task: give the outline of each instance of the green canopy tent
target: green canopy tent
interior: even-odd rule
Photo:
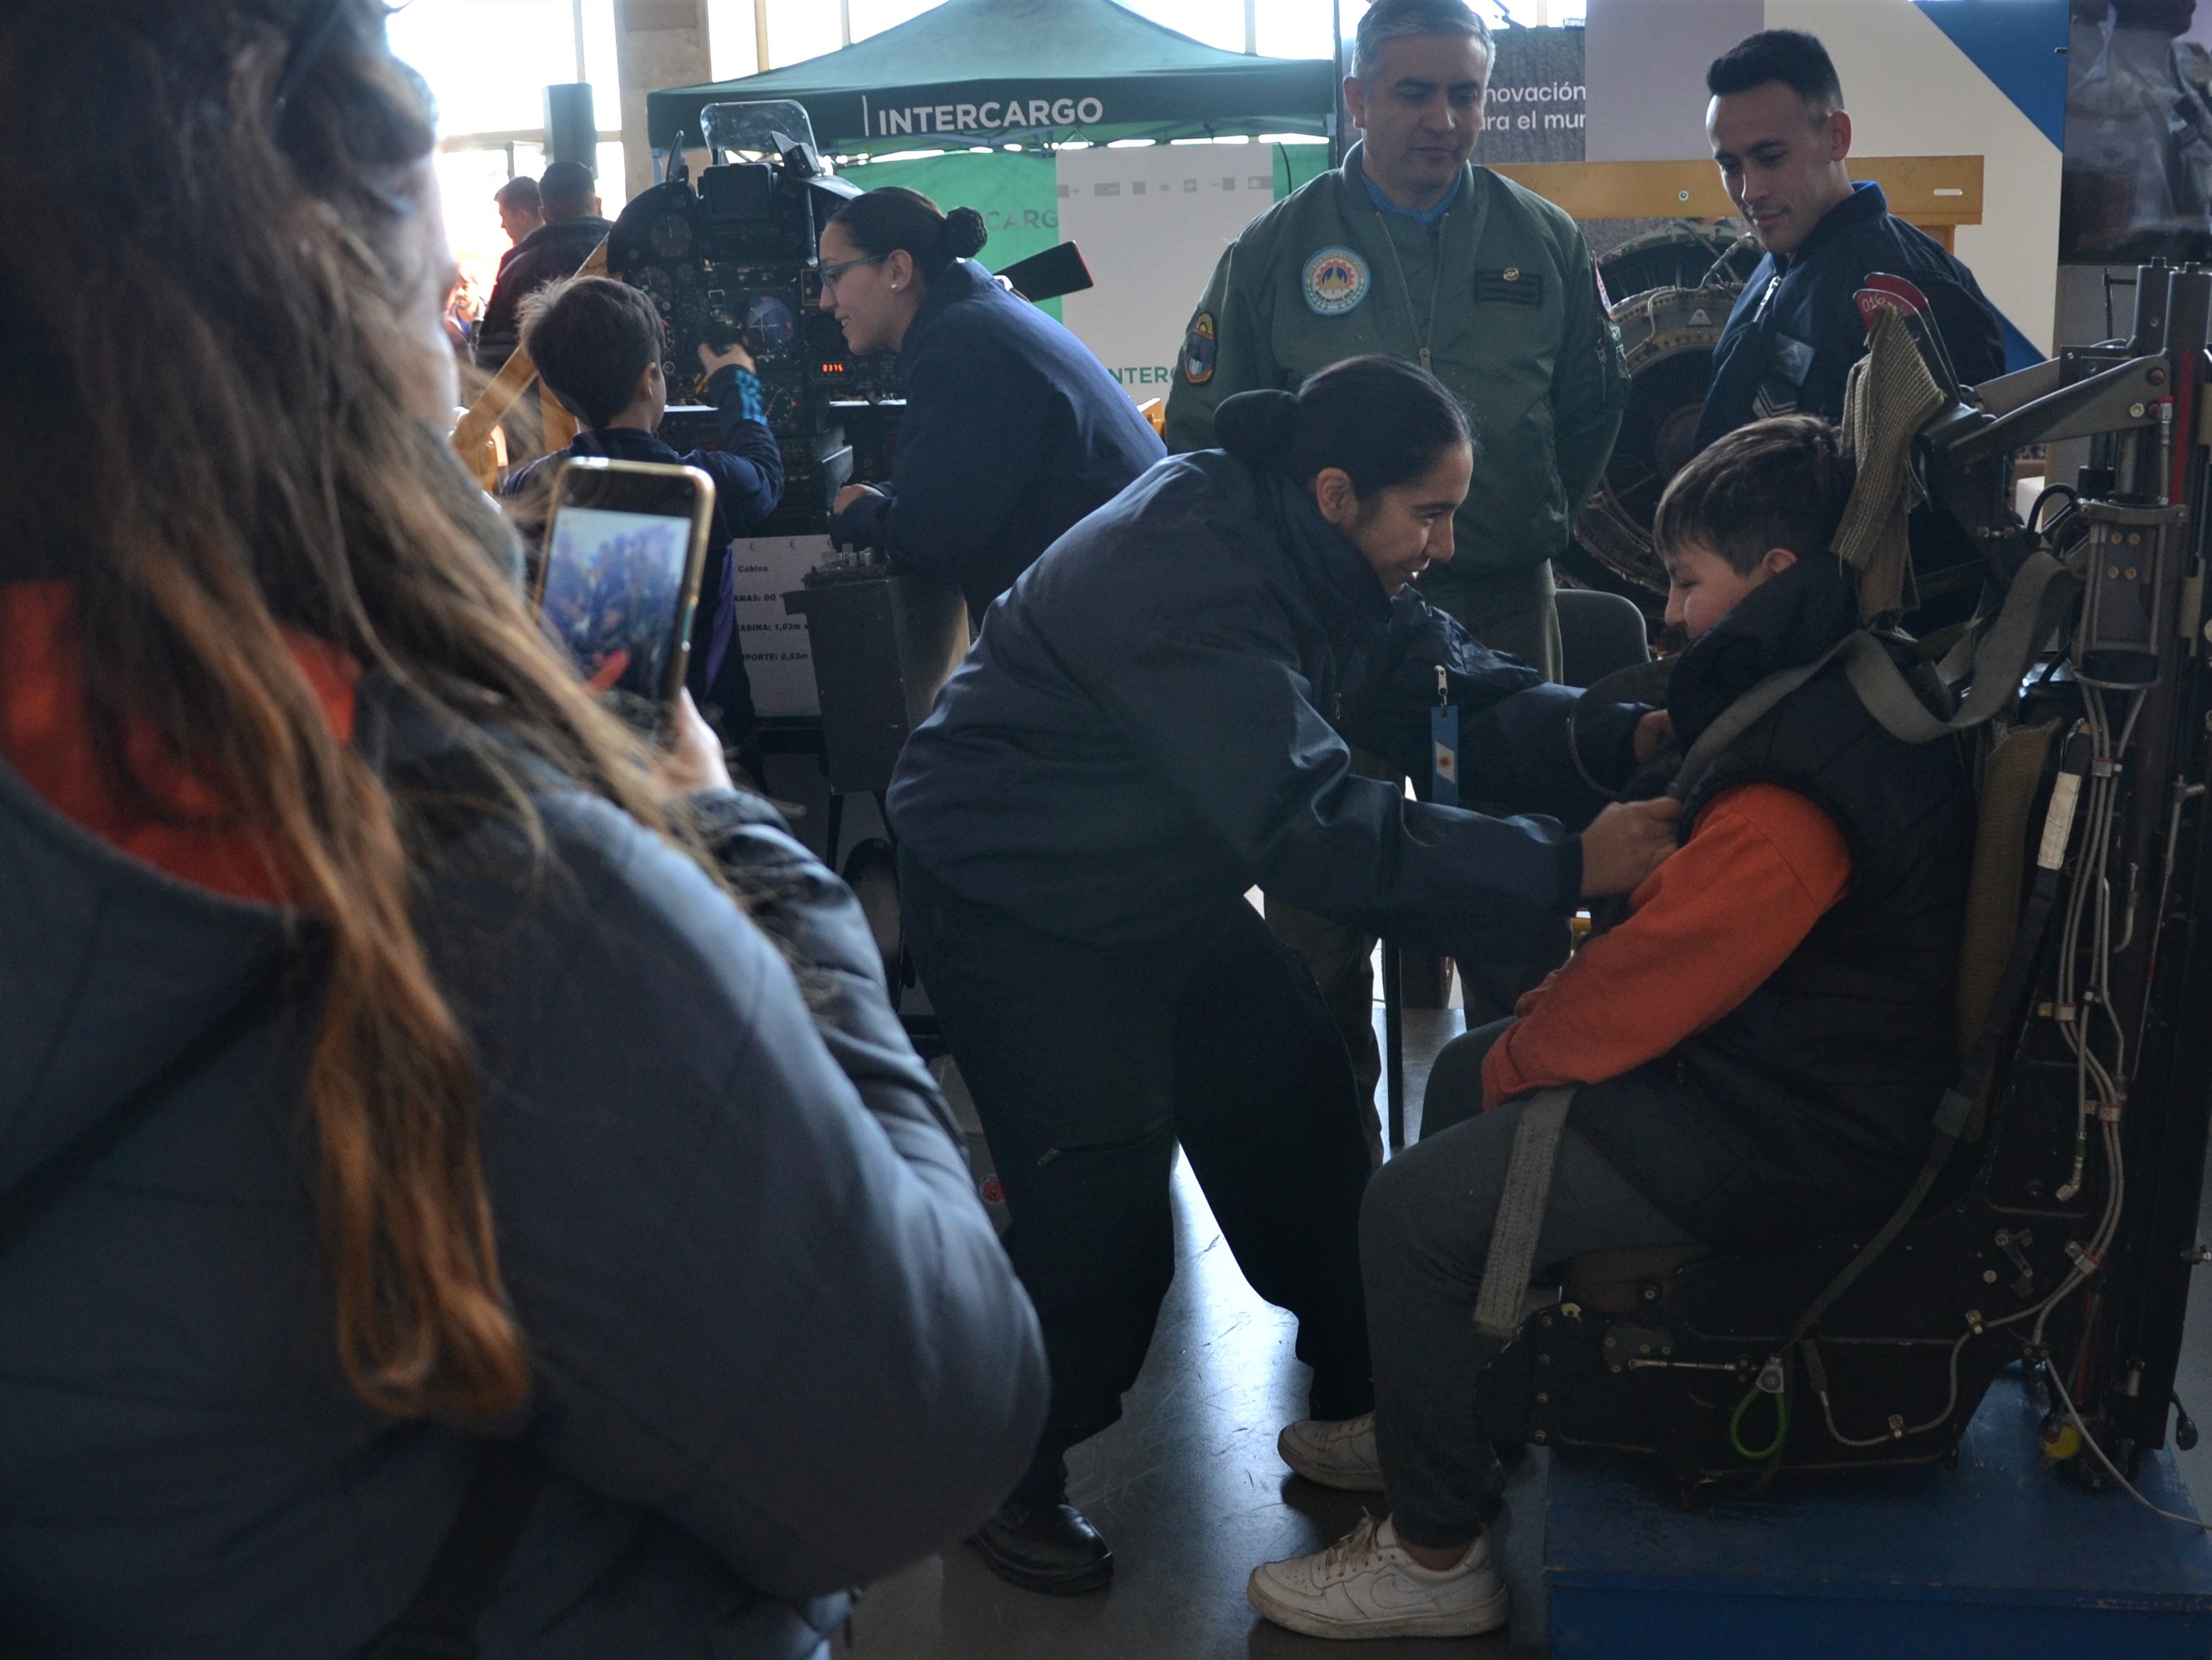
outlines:
[[[805,106],[822,150],[851,157],[917,149],[1139,137],[1326,132],[1337,95],[1331,61],[1253,57],[1210,47],[1105,0],[947,0],[919,17],[843,49],[789,66],[728,82],[654,91],[647,96],[648,138],[656,154],[701,143],[700,110],[713,103],[789,98]]]

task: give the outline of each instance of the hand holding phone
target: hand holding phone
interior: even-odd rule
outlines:
[[[673,716],[670,744],[655,770],[654,781],[662,800],[714,790],[734,788],[722,742],[699,711],[688,690],[680,692]]]
[[[669,731],[688,670],[690,643],[714,502],[714,481],[697,468],[585,457],[570,459],[559,475],[538,581],[538,600],[548,630],[574,661],[588,684],[632,724],[656,733]]]

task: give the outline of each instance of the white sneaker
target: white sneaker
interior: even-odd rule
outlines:
[[[1358,1639],[1405,1636],[1468,1636],[1492,1631],[1508,1623],[1510,1595],[1490,1555],[1488,1532],[1480,1535],[1460,1566],[1439,1572],[1423,1568],[1399,1545],[1392,1522],[1368,1517],[1345,1539],[1314,1555],[1261,1565],[1248,1581],[1248,1602],[1264,1619],[1292,1631],[1314,1637]]]
[[[1346,1491],[1381,1492],[1384,1489],[1375,1438],[1372,1412],[1344,1420],[1307,1420],[1293,1423],[1279,1432],[1278,1454],[1296,1473],[1321,1485]]]

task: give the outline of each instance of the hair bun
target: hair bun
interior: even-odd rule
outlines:
[[[1288,470],[1295,449],[1299,399],[1292,393],[1277,389],[1261,389],[1236,393],[1221,403],[1215,412],[1215,433],[1222,447],[1248,462]]]
[[[939,232],[940,246],[948,256],[956,258],[972,258],[987,245],[988,234],[982,216],[971,206],[957,206],[950,210]]]

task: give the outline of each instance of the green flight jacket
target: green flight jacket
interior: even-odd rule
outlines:
[[[1188,329],[1167,404],[1166,442],[1176,453],[1213,447],[1213,410],[1229,394],[1264,386],[1291,390],[1325,365],[1357,355],[1385,354],[1419,362],[1425,335],[1431,348],[1428,367],[1468,408],[1479,441],[1472,487],[1455,520],[1455,558],[1425,573],[1421,587],[1449,611],[1455,591],[1488,575],[1536,567],[1566,546],[1573,519],[1598,483],[1620,423],[1630,384],[1620,335],[1601,306],[1595,268],[1580,230],[1564,210],[1484,167],[1468,166],[1450,208],[1433,228],[1377,210],[1360,175],[1360,146],[1355,144],[1340,169],[1321,174],[1255,219],[1224,252]]]

